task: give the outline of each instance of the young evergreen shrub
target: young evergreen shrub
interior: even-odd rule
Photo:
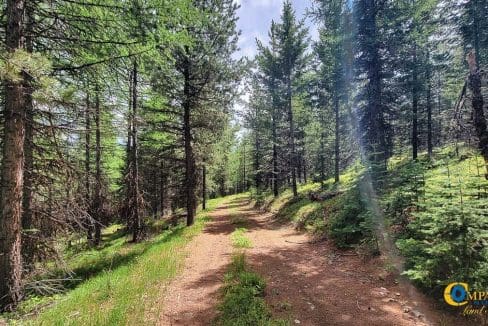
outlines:
[[[397,241],[397,245],[406,258],[406,275],[423,287],[431,289],[441,289],[445,284],[456,281],[467,282],[471,287],[485,289],[488,285],[488,199],[486,191],[488,184],[486,180],[475,173],[470,167],[475,162],[468,160],[449,167],[448,165],[431,172],[425,184],[425,195],[418,203],[419,211],[413,214],[413,220],[408,226],[408,231],[405,237]]]
[[[385,215],[389,217],[391,222],[396,225],[404,227],[409,223],[410,212],[416,210],[417,203],[422,195],[424,184],[424,173],[427,168],[426,164],[420,161],[409,161],[405,164],[403,164],[395,169],[391,174],[388,180],[387,190],[389,189],[383,198],[385,210]]]
[[[338,247],[346,248],[358,243],[367,238],[372,237],[372,220],[371,215],[367,209],[358,186],[354,186],[344,195],[337,201],[337,205],[341,208],[333,211],[335,212],[330,216],[329,227],[329,235],[335,242]]]

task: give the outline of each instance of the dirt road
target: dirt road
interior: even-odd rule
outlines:
[[[259,212],[249,206],[246,200],[239,199],[228,203],[211,214],[213,221],[208,223],[204,231],[190,243],[183,273],[171,283],[166,293],[159,325],[210,325],[215,317],[219,298],[219,289],[233,251],[230,235],[236,227],[230,221],[236,217],[247,221],[244,226],[248,229],[247,236],[254,246],[245,252],[252,269],[267,280],[266,300],[275,316],[291,320],[294,325],[393,325],[397,326],[426,325],[464,325],[463,320],[454,320],[434,308],[433,301],[411,289],[398,284],[394,275],[385,271],[384,262],[379,258],[365,260],[352,251],[339,251],[326,241],[312,244],[306,234],[296,231],[292,226],[280,224],[273,220],[271,214]]]

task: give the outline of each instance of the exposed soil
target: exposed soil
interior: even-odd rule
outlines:
[[[224,274],[231,257],[232,249],[229,234],[234,231],[234,227],[229,220],[232,203],[217,209],[211,214],[212,221],[208,222],[204,230],[191,241],[187,248],[187,256],[185,260],[185,267],[181,274],[165,289],[166,294],[162,304],[164,309],[160,316],[159,325],[210,325],[216,316],[216,307],[219,301],[219,289],[222,284]]]
[[[243,200],[235,200],[212,213],[213,221],[208,223],[204,231],[193,240],[188,248],[188,256],[185,262],[185,270],[169,286],[163,305],[163,312],[160,318],[160,325],[210,325],[216,316],[219,299],[219,290],[233,250],[229,235],[237,227],[230,222],[233,216],[245,217],[248,236],[254,247],[245,251],[253,270],[263,276],[267,280],[266,300],[275,317],[289,319],[296,325],[391,325],[397,326],[418,325],[469,325],[467,321],[441,311],[435,307],[435,302],[408,285],[396,282],[396,276],[385,271],[385,264],[381,258],[365,259],[359,256],[353,251],[339,251],[330,242],[311,243],[308,235],[297,231],[290,225],[283,225],[274,220],[272,214],[259,212],[252,208]]]

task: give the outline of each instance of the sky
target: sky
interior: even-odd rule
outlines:
[[[270,28],[272,20],[279,21],[283,4],[283,0],[235,0],[241,7],[238,12],[239,17],[238,26],[242,33],[239,41],[240,53],[241,56],[247,56],[251,59],[256,53],[256,37],[265,43],[268,41],[268,32]],[[304,17],[307,7],[311,7],[311,0],[291,0],[296,13],[297,18],[301,19]],[[305,24],[309,27],[312,38],[315,39],[317,34],[316,29],[308,17]]]

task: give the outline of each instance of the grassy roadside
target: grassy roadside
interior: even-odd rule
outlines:
[[[78,284],[71,290],[63,294],[50,297],[34,297],[24,302],[16,314],[9,316],[9,324],[16,325],[106,325],[153,324],[157,322],[161,307],[160,300],[166,283],[181,271],[185,255],[185,245],[202,230],[209,218],[207,214],[227,200],[232,198],[209,200],[208,210],[199,212],[195,225],[191,227],[178,226],[164,232],[145,242],[138,244],[127,243],[124,236],[112,235],[113,239],[107,242],[104,247],[98,250],[90,250],[69,258],[68,265],[75,267],[74,271],[81,272],[82,268],[91,270],[93,275]]]

